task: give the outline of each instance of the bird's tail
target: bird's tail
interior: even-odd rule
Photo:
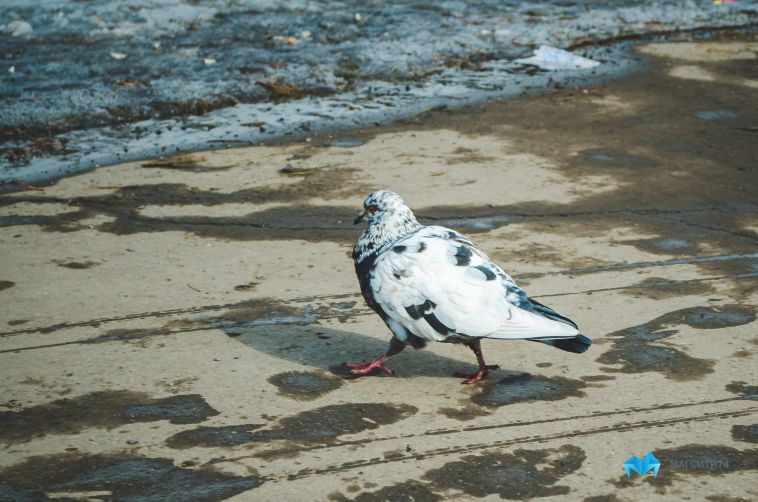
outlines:
[[[591,339],[578,333],[576,336],[572,337],[550,338],[534,338],[528,340],[543,343],[568,352],[578,353],[582,353],[586,352],[592,343]]]

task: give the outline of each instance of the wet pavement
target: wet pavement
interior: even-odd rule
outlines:
[[[436,110],[373,129],[314,133],[311,140],[223,150],[110,166],[0,195],[0,382],[0,500],[303,500],[367,501],[390,500],[755,500],[757,301],[758,291],[757,129],[758,123],[758,38],[744,30],[711,40],[642,44],[632,53],[644,69],[610,82],[554,89],[515,99],[454,110]],[[404,352],[388,363],[400,376],[344,379],[330,370],[346,361],[362,361],[386,351],[389,332],[361,300],[349,253],[360,230],[350,223],[366,193],[382,186],[399,191],[426,224],[444,224],[465,232],[533,296],[574,319],[595,344],[579,356],[528,342],[484,341],[486,359],[501,366],[479,385],[463,386],[451,373],[474,369],[474,359],[465,347],[441,344]],[[622,462],[652,450],[662,463],[658,476],[625,476]]]

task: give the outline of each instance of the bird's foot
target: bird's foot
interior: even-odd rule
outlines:
[[[454,373],[454,376],[460,378],[465,378],[463,384],[472,384],[477,382],[485,378],[488,374],[488,370],[498,370],[500,365],[486,365],[478,370],[475,374],[470,374],[459,372]]]
[[[346,363],[346,366],[351,369],[351,372],[356,375],[365,375],[377,368],[381,370],[389,376],[394,376],[394,371],[382,363],[386,358],[383,356],[369,362],[357,363]]]

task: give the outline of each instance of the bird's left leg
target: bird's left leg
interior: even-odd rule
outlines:
[[[458,372],[454,374],[454,376],[467,379],[463,383],[468,384],[472,384],[477,382],[484,378],[488,375],[488,370],[495,370],[499,369],[499,365],[486,365],[482,353],[479,339],[476,339],[468,344],[469,347],[476,355],[479,367],[478,371],[474,374],[467,374]]]
[[[405,343],[393,335],[388,349],[386,353],[369,362],[357,363],[346,363],[347,368],[351,368],[351,372],[356,375],[365,375],[378,368],[390,376],[394,376],[394,371],[383,363],[400,352],[405,348]]]

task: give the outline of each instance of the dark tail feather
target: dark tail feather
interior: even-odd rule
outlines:
[[[565,351],[576,353],[582,353],[586,352],[592,343],[590,339],[583,335],[580,334],[572,338],[534,339],[536,340],[529,340],[543,343]]]
[[[564,323],[572,326],[578,329],[578,326],[570,319],[557,313],[556,311],[544,305],[533,299],[529,298],[529,300],[532,304],[536,312],[549,319]]]

